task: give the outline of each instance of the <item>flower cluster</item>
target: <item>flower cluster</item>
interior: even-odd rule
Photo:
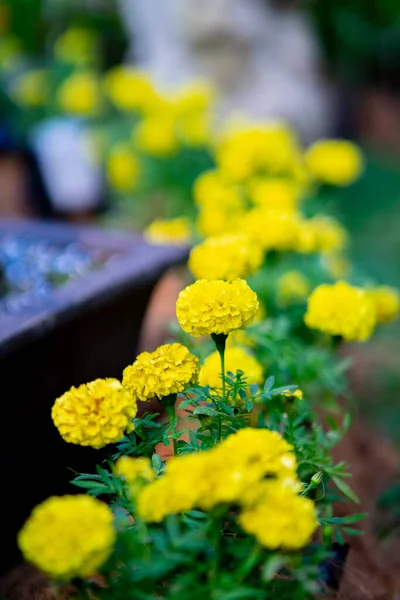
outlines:
[[[188,219],[184,217],[168,220],[158,220],[154,221],[148,226],[144,232],[144,236],[146,240],[153,244],[164,245],[181,245],[185,246],[189,245],[191,236],[191,227]]]
[[[113,515],[107,505],[87,495],[77,495],[73,496],[51,497],[35,508],[18,535],[18,543],[25,559],[32,563],[48,575],[62,580],[93,575],[105,562],[111,554],[116,537],[116,533],[113,526]]]
[[[218,279],[231,280],[248,276],[254,273],[261,265],[263,261],[263,253],[261,247],[255,243],[245,235],[240,233],[236,234],[227,234],[208,238],[202,243],[194,247],[190,254],[188,265],[196,279],[205,279],[214,280]]]
[[[135,397],[116,379],[108,378],[96,380],[78,387],[73,387],[56,400],[52,409],[52,419],[64,440],[70,443],[97,448],[119,441],[125,433],[133,430],[132,420],[137,414],[137,405]]]
[[[195,337],[211,334],[222,334],[226,335],[235,330],[244,328],[253,321],[259,306],[257,296],[243,279],[237,279],[232,282],[199,280],[180,292],[176,306],[176,312],[178,321],[183,330]]]
[[[256,535],[261,543],[272,549],[278,547],[296,549],[306,545],[317,526],[315,511],[312,502],[297,495],[299,485],[296,475],[296,462],[290,445],[282,439],[278,433],[269,430],[247,428],[238,431],[212,450],[188,455],[172,459],[168,462],[165,475],[143,489],[139,496],[138,507],[140,515],[147,521],[161,521],[166,515],[187,511],[195,507],[210,510],[218,504],[238,504],[244,508],[238,519],[245,530]],[[279,505],[278,497],[283,499],[288,513],[274,522]],[[261,513],[259,533],[254,528],[257,512]],[[271,480],[272,488],[265,487],[267,475]],[[289,524],[293,524],[302,519],[302,525],[291,528]],[[271,501],[271,520],[267,516],[269,501]],[[271,533],[267,533],[268,528],[272,528]]]
[[[343,281],[340,281],[333,285],[324,284],[317,287],[311,294],[308,300],[308,307],[305,316],[305,322],[308,327],[322,331],[332,336],[340,336],[348,341],[363,341],[369,338],[373,331],[376,323],[376,316],[374,306],[367,292],[360,288],[354,287]]]
[[[197,381],[199,366],[199,360],[185,346],[176,343],[159,346],[153,353],[145,352],[140,354],[132,365],[126,367],[123,374],[123,385],[136,397],[143,402],[155,397],[160,398],[182,392],[186,386]]]

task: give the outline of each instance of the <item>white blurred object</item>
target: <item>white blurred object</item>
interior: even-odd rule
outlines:
[[[42,176],[52,204],[56,210],[65,213],[90,211],[96,208],[101,199],[103,183],[101,173],[90,153],[90,148],[84,126],[78,121],[66,118],[55,118],[44,122],[35,128],[32,135],[31,143],[37,157]]]
[[[306,141],[329,134],[333,121],[334,97],[332,91],[322,77],[320,71],[320,57],[314,34],[305,14],[297,10],[275,10],[264,0],[119,0],[124,21],[133,40],[128,59],[149,71],[159,83],[165,86],[175,86],[195,77],[210,78],[220,93],[220,103],[217,109],[219,119],[232,111],[246,113],[257,118],[281,118],[289,121]]]

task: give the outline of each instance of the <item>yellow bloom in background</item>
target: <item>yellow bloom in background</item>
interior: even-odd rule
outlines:
[[[254,535],[261,545],[272,550],[280,548],[287,550],[297,550],[309,543],[314,532],[318,528],[318,523],[314,504],[310,499],[301,497],[296,494],[287,486],[278,481],[265,481],[263,485],[264,497],[263,501],[242,511],[239,517],[239,523],[246,532]]]
[[[176,312],[178,321],[183,330],[195,337],[199,337],[209,334],[227,334],[237,329],[243,329],[252,322],[258,310],[259,304],[256,294],[243,279],[238,279],[231,282],[227,282],[220,280],[213,281],[201,280],[197,281],[180,292],[176,305]]]
[[[328,272],[334,279],[338,279],[346,277],[350,272],[351,268],[349,260],[344,256],[340,254],[336,253],[326,254],[323,257],[323,264]]]
[[[219,171],[215,170],[208,170],[199,175],[194,184],[193,193],[195,203],[200,207],[212,206],[214,208],[222,207],[232,209],[244,208],[245,204],[241,195],[238,187],[231,184],[226,183]]]
[[[290,250],[294,248],[297,236],[299,217],[298,213],[272,210],[262,207],[258,207],[249,211],[244,217],[241,224],[242,231],[255,241],[266,251],[277,250],[279,251]]]
[[[360,288],[351,286],[346,281],[340,281],[332,285],[324,284],[317,287],[311,294],[308,300],[308,307],[304,319],[307,326],[313,329],[317,329],[333,336],[340,336],[349,341],[364,341],[370,337],[375,327],[376,321],[374,305],[367,292]]]
[[[108,158],[107,167],[107,175],[110,185],[115,189],[119,191],[128,191],[133,189],[138,182],[141,170],[138,158],[128,144],[119,144],[111,150]]]
[[[185,217],[181,217],[176,219],[164,220],[157,220],[153,222],[144,230],[143,234],[146,240],[152,244],[165,245],[181,245],[185,246],[189,245],[192,235],[190,221]]]
[[[136,416],[137,410],[136,400],[128,390],[116,379],[109,378],[105,379],[98,379],[86,384],[81,385],[77,388],[73,387],[56,400],[52,409],[52,417],[54,424],[65,441],[70,443],[97,448],[101,448],[108,444],[120,441],[124,436],[125,432],[130,433],[134,428],[131,420]]]
[[[196,223],[197,229],[202,236],[206,237],[232,233],[240,230],[240,225],[245,213],[245,209],[230,209],[226,207],[219,206],[214,208],[213,206],[205,206],[200,209]]]
[[[82,28],[72,27],[57,38],[54,44],[53,51],[56,58],[64,62],[81,66],[89,64],[94,61],[96,54],[96,37],[92,31]]]
[[[123,373],[123,383],[139,400],[146,401],[155,396],[159,398],[182,392],[188,385],[197,381],[199,369],[199,359],[189,352],[188,348],[178,343],[162,345],[153,352],[143,352],[138,356],[133,364],[126,367]]]
[[[228,234],[210,237],[200,244],[194,247],[190,253],[188,265],[191,271],[196,279],[220,279],[231,280],[248,276],[254,273],[261,265],[263,261],[263,251],[255,242],[245,235],[240,233],[236,234]]]
[[[242,370],[248,384],[261,384],[263,379],[263,367],[257,360],[242,348],[237,346],[225,348],[225,372],[231,372],[235,375],[238,370]],[[221,365],[219,353],[215,351],[205,359],[203,364],[200,369],[199,380],[200,385],[209,386],[214,389],[218,390],[222,390],[221,369]]]
[[[179,141],[177,133],[176,122],[174,118],[169,115],[158,114],[145,117],[133,132],[133,138],[142,152],[149,155],[162,158],[169,157],[175,154],[179,148]]]
[[[76,495],[72,496],[50,497],[34,509],[18,535],[18,544],[25,559],[50,577],[62,580],[67,580],[77,577],[87,577],[94,574],[106,561],[111,555],[116,538],[116,534],[113,525],[113,514],[106,504],[87,495]]]
[[[49,94],[49,80],[48,72],[44,69],[33,69],[22,74],[14,81],[10,92],[12,97],[17,104],[28,107],[40,107],[45,105],[48,100]]]
[[[294,397],[300,399],[298,400],[302,400],[304,396],[303,391],[299,388],[293,391],[289,390],[284,390],[282,393],[284,396],[289,398]]]
[[[128,456],[121,456],[117,461],[115,466],[116,472],[118,475],[125,479],[128,484],[132,484],[139,480],[143,480],[147,482],[151,482],[156,478],[149,458],[143,457],[136,458]]]
[[[303,301],[308,297],[311,288],[309,280],[299,271],[293,270],[285,273],[279,277],[277,284],[277,295],[278,303],[284,306]]]
[[[207,81],[199,80],[193,80],[182,87],[175,92],[172,97],[172,102],[178,115],[191,115],[205,112],[211,110],[215,95],[215,91],[211,85]]]
[[[257,205],[263,206],[270,209],[286,212],[294,211],[297,207],[299,199],[299,189],[297,184],[293,181],[289,179],[277,178],[256,178],[250,182],[249,187],[250,196],[253,202]]]
[[[147,74],[133,68],[124,65],[120,65],[111,69],[106,75],[104,81],[104,88],[108,97],[117,108],[127,111],[138,111],[142,113],[147,113],[160,105],[162,101],[155,89],[153,84]]]
[[[248,328],[245,330],[237,330],[231,333],[228,338],[226,342],[226,347],[242,346],[249,347],[253,347],[256,345],[254,341],[249,334]],[[259,308],[253,321],[251,325],[252,327],[258,323],[264,321],[267,317],[267,311],[264,305],[259,301]]]
[[[209,144],[212,133],[212,124],[211,117],[206,114],[198,114],[194,115],[185,115],[180,117],[178,121],[178,129],[180,137],[187,146],[196,148],[206,146]]]
[[[294,248],[301,253],[310,253],[319,252],[323,254],[330,254],[344,249],[348,243],[348,234],[345,228],[341,224],[331,217],[317,216],[307,220],[300,220],[298,226],[296,243]]]
[[[257,497],[260,484],[267,475],[283,481],[287,486],[292,481],[292,487],[296,488],[296,461],[290,445],[276,432],[265,429],[245,428],[231,435],[219,445],[209,450],[171,458],[167,463],[165,475],[147,486],[141,491],[138,502],[138,510],[141,517],[148,521],[161,521],[166,515],[187,511],[196,507],[208,510],[221,503],[247,504],[250,496]]]
[[[397,289],[387,286],[380,286],[367,292],[374,306],[377,323],[386,323],[394,320],[398,317],[400,308],[400,296]]]
[[[57,91],[57,97],[58,103],[62,110],[70,114],[78,116],[91,116],[97,114],[100,110],[102,103],[99,82],[94,74],[87,72],[76,72],[66,79],[59,87]]]
[[[363,158],[360,149],[353,143],[343,140],[331,139],[333,140],[321,140],[316,142],[308,148],[305,154],[305,164],[310,173],[314,178],[322,183],[339,186],[346,186],[352,183],[358,179],[362,173],[363,169]]]

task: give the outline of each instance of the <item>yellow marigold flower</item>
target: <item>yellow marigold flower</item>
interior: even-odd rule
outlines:
[[[339,279],[345,277],[349,274],[350,270],[350,264],[348,259],[345,256],[335,253],[324,255],[323,260],[323,264],[330,275],[335,279]]]
[[[299,192],[298,185],[293,181],[289,179],[277,178],[256,178],[250,182],[249,187],[250,196],[253,202],[257,205],[263,206],[269,209],[278,210],[286,212],[295,211],[299,200]]]
[[[299,217],[295,212],[285,212],[274,210],[270,210],[263,207],[258,207],[249,211],[242,220],[242,231],[257,242],[265,250],[277,250],[281,251],[293,249],[295,245],[298,227]]]
[[[242,370],[246,379],[248,384],[261,384],[263,377],[263,369],[261,364],[252,356],[242,348],[237,346],[225,348],[225,371],[236,374],[237,370]],[[219,353],[215,351],[205,359],[203,364],[200,369],[199,380],[200,385],[208,386],[219,391],[222,387],[221,372],[221,366]]]
[[[229,234],[211,237],[193,248],[190,254],[188,265],[195,278],[200,279],[220,279],[231,280],[248,276],[254,273],[261,265],[263,261],[263,253],[261,248],[248,237],[246,235],[238,233],[239,234]]]
[[[197,114],[193,115],[185,115],[180,117],[178,121],[178,128],[181,139],[187,146],[196,148],[206,146],[209,144],[212,133],[212,123],[211,116],[207,114]]]
[[[306,220],[300,220],[298,225],[297,238],[295,245],[296,250],[303,253],[308,253],[319,252],[323,254],[330,254],[343,249],[348,243],[348,236],[347,232],[342,225],[332,218],[320,216]]]
[[[392,321],[398,317],[400,308],[400,299],[399,292],[394,288],[387,286],[381,286],[367,292],[374,306],[377,323],[384,323]]]
[[[82,28],[72,27],[56,39],[53,50],[56,58],[70,64],[83,65],[90,63],[94,60],[96,52],[96,38],[92,31]]]
[[[238,187],[225,183],[219,172],[215,170],[211,170],[203,173],[196,179],[193,190],[194,199],[197,205],[202,208],[211,207],[216,209],[221,208],[236,210],[246,208]]]
[[[117,474],[125,479],[128,484],[133,484],[139,479],[149,482],[155,480],[155,475],[149,458],[143,457],[135,458],[128,456],[121,456],[117,461],[115,466]]]
[[[117,108],[127,111],[137,111],[146,113],[150,110],[159,105],[161,101],[152,83],[147,74],[133,68],[126,66],[120,65],[111,69],[107,74],[104,81],[104,86],[107,94],[110,99]]]
[[[205,237],[235,232],[240,230],[242,220],[245,214],[245,209],[231,209],[226,207],[206,205],[200,209],[196,225],[199,233]]]
[[[277,284],[277,291],[278,301],[282,306],[303,301],[307,298],[310,292],[310,283],[304,275],[298,271],[294,270],[285,273],[279,277]]]
[[[64,440],[70,443],[97,448],[101,448],[108,444],[117,442],[123,438],[125,432],[131,432],[134,428],[131,419],[135,417],[137,412],[136,400],[127,389],[123,387],[119,381],[111,378],[98,379],[86,384],[81,385],[77,388],[73,387],[56,400],[52,409],[52,419]]]
[[[107,169],[107,173],[108,179],[112,187],[120,191],[127,191],[132,189],[138,182],[141,170],[139,161],[130,147],[126,144],[119,144],[113,148],[108,158]]]
[[[178,321],[183,330],[195,337],[199,337],[209,334],[227,334],[237,329],[243,329],[252,322],[258,310],[259,304],[256,294],[243,279],[237,279],[232,282],[199,280],[180,292],[176,306],[176,312]]]
[[[172,102],[178,115],[197,114],[209,110],[215,97],[215,91],[208,82],[199,80],[193,80],[176,91],[172,98]]]
[[[139,355],[133,364],[125,368],[123,375],[123,383],[139,400],[146,401],[156,396],[160,398],[182,392],[188,385],[197,381],[199,369],[199,359],[190,353],[188,348],[178,343],[162,345],[152,353],[144,352]]]
[[[65,112],[73,115],[90,116],[98,113],[101,107],[101,102],[100,87],[96,78],[93,74],[86,72],[78,72],[73,74],[65,80],[57,90],[57,97],[59,105]]]
[[[153,222],[145,229],[144,234],[145,239],[152,244],[165,245],[181,245],[185,246],[189,245],[191,238],[191,228],[189,220],[185,217],[175,218],[177,219],[163,220],[157,220]]]
[[[48,100],[49,90],[48,72],[44,69],[32,69],[20,75],[13,84],[11,90],[11,94],[15,102],[23,106],[36,107],[44,106]]]
[[[51,497],[35,507],[18,535],[18,544],[25,559],[33,564],[47,575],[57,579],[66,580],[78,577],[87,577],[94,574],[108,559],[112,551],[116,536],[113,526],[113,514],[106,504],[87,495],[76,495],[72,496]]]
[[[317,287],[311,294],[308,300],[308,307],[304,319],[307,326],[313,329],[318,329],[332,336],[340,336],[349,341],[363,341],[369,338],[375,327],[376,321],[374,305],[366,291],[358,287],[354,287],[343,281],[340,281],[333,285],[324,284]]]
[[[343,140],[333,140],[321,140],[314,143],[307,151],[305,155],[305,164],[312,176],[323,183],[340,186],[345,186],[350,184],[359,178],[363,169],[363,160],[362,155],[358,147],[353,143]]]
[[[293,391],[289,390],[285,390],[281,393],[286,397],[291,398],[291,397],[295,397],[301,400],[302,400],[304,396],[303,391],[299,388]]]
[[[168,461],[165,475],[147,486],[141,491],[138,502],[138,513],[147,521],[160,521],[167,515],[189,510],[196,507],[208,510],[219,504],[230,502],[237,504],[247,503],[249,490],[257,491],[261,482],[267,475],[276,477],[283,481],[296,483],[296,461],[290,445],[276,432],[265,429],[246,428],[230,436],[218,446],[210,450],[182,456],[174,457]]]
[[[254,535],[260,544],[271,550],[281,548],[287,550],[298,550],[310,542],[312,535],[317,528],[318,524],[314,503],[309,499],[298,496],[287,486],[278,481],[265,481],[263,485],[264,497],[263,501],[243,510],[239,517],[239,523],[246,532]]]
[[[159,157],[168,157],[176,153],[179,147],[179,143],[175,119],[168,115],[156,114],[144,118],[133,133],[134,139],[141,150],[148,155]]]

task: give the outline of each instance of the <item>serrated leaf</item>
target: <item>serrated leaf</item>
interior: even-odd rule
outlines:
[[[353,491],[349,485],[341,479],[337,477],[332,477],[332,481],[336,484],[337,488],[349,499],[358,504],[360,503],[360,502],[357,496]]]

